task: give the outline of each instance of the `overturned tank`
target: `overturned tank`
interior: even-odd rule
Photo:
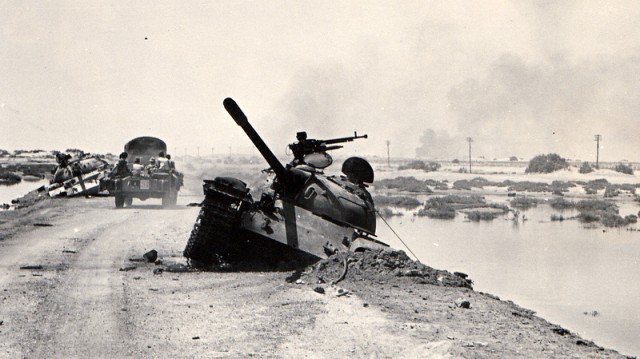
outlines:
[[[298,132],[296,142],[289,145],[294,157],[286,166],[280,162],[250,124],[247,118],[233,99],[226,98],[223,105],[236,123],[241,127],[270,166],[268,184],[258,200],[253,199],[245,182],[232,177],[219,177],[204,182],[205,199],[183,254],[193,266],[208,267],[223,267],[229,265],[253,263],[272,265],[286,263],[309,264],[340,251],[356,251],[368,248],[383,248],[388,246],[375,238],[376,222],[376,212],[373,200],[367,189],[367,183],[372,183],[375,175],[368,161],[358,157],[352,157],[344,161],[342,168],[343,175],[325,175],[323,170],[334,162],[328,151],[343,148],[336,143],[348,142],[368,136],[355,136],[325,140],[308,139],[305,132]]]
[[[47,189],[47,191],[50,197],[66,197],[96,195],[104,189],[100,186],[101,179],[105,176],[109,163],[102,159],[95,156],[73,159],[70,154],[61,153],[56,154],[57,167],[52,172],[53,176]]]

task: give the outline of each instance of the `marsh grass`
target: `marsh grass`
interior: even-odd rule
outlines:
[[[3,185],[10,185],[19,183],[22,179],[21,176],[15,173],[0,168],[0,184]]]
[[[468,196],[458,195],[446,195],[448,196],[435,197],[429,198],[425,204],[425,207],[419,210],[415,215],[443,219],[451,219],[455,217],[457,211],[469,209],[479,209],[468,213],[478,212],[482,214],[471,214],[472,218],[485,219],[492,219],[499,214],[509,212],[508,206],[502,204],[488,203],[483,197],[475,195]],[[482,211],[483,207],[485,209],[490,208],[491,210]],[[486,215],[483,213],[490,213],[493,215]],[[493,218],[488,218],[492,216]]]
[[[407,208],[413,208],[417,207],[421,205],[420,201],[414,197],[406,196],[384,196],[375,196],[373,197],[375,205],[384,206],[391,206]]]
[[[567,200],[563,198],[555,198],[551,199],[547,202],[552,208],[562,210],[567,209],[571,209],[576,207],[576,203],[573,201]]]
[[[534,207],[538,205],[538,204],[542,201],[536,198],[526,197],[516,197],[516,198],[510,201],[510,206],[514,208],[522,209],[526,209]]]
[[[432,190],[425,181],[419,180],[412,176],[408,177],[403,176],[392,179],[385,179],[375,182],[374,185],[376,188],[385,189],[396,189],[402,191],[417,193],[432,193]]]
[[[495,219],[500,214],[495,212],[481,211],[472,211],[468,213],[467,214],[467,218],[471,221],[479,221],[483,220],[486,221]]]

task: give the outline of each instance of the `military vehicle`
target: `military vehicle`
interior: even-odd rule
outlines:
[[[247,118],[233,99],[227,98],[223,103],[229,114],[243,130],[270,166],[270,177],[258,201],[253,199],[245,182],[232,177],[218,177],[213,180],[205,180],[203,185],[205,198],[183,254],[188,258],[192,266],[209,267],[213,268],[256,261],[269,265],[290,261],[312,263],[340,251],[354,251],[370,248],[389,247],[375,238],[376,222],[376,212],[372,198],[367,189],[367,183],[372,183],[375,175],[368,161],[358,157],[351,157],[344,161],[342,168],[343,175],[325,175],[323,170],[334,162],[327,152],[343,147],[335,144],[368,137],[366,135],[324,140],[308,139],[305,132],[297,133],[297,142],[288,145],[295,158],[286,166],[281,163],[250,124]]]
[[[47,192],[50,197],[62,197],[85,196],[98,194],[102,190],[100,181],[104,177],[109,164],[103,159],[93,156],[83,158],[73,159],[68,154],[60,153],[56,157],[58,165],[53,171],[53,176],[47,189]]]
[[[115,202],[116,208],[121,208],[125,206],[131,206],[134,198],[136,198],[144,201],[150,198],[161,198],[163,207],[174,206],[177,202],[178,191],[183,184],[183,175],[175,170],[172,165],[165,168],[161,168],[151,171],[144,170],[122,178],[118,178],[112,175],[102,181],[102,185],[115,197]],[[127,165],[131,169],[136,159],[140,159],[140,164],[147,167],[151,160],[157,158],[160,152],[166,153],[167,147],[165,142],[155,137],[144,136],[133,139],[124,145],[124,151],[128,154],[127,161]]]

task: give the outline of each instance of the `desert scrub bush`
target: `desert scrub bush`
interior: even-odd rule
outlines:
[[[415,215],[422,216],[426,216],[430,218],[443,219],[451,219],[455,218],[456,213],[455,209],[451,206],[447,206],[436,209],[437,208],[428,208],[430,209],[424,208],[419,210]]]
[[[563,221],[566,219],[561,215],[553,214],[550,219],[552,220],[550,221]]]
[[[486,201],[483,197],[476,195],[467,196],[457,195],[445,195],[447,196],[435,197],[429,198],[426,203],[426,207],[433,207],[437,208],[446,205],[452,205],[457,206],[461,208],[471,208],[474,206],[482,206],[486,205]]]
[[[486,186],[502,186],[502,183],[490,181],[484,178],[480,177],[476,177],[471,180],[462,179],[464,180],[458,180],[453,183],[453,188],[458,189],[471,190],[473,187],[482,189]]]
[[[398,166],[398,170],[417,169],[422,170],[424,169],[426,165],[424,161],[416,160],[415,160],[403,165]]]
[[[511,207],[521,209],[526,209],[537,206],[537,205],[540,201],[539,200],[535,198],[525,197],[516,197],[516,198],[510,201],[510,203]]]
[[[456,159],[454,159],[453,158],[452,163],[456,164],[460,163],[460,160]]]
[[[515,191],[518,192],[525,192],[523,191],[532,192],[551,192],[551,188],[550,188],[549,184],[541,182],[522,181],[520,182],[508,181],[504,181],[504,184],[508,186],[508,191],[511,192]]]
[[[583,162],[581,166],[578,171],[579,173],[584,174],[590,173],[594,171],[593,167],[587,162]]]
[[[467,214],[467,218],[471,221],[492,220],[496,218],[499,214],[495,212],[481,211],[472,211],[468,213]]]
[[[626,174],[631,175],[633,175],[633,169],[630,165],[622,164],[624,163],[620,163],[616,165],[617,166],[613,169],[617,172]]]
[[[618,196],[620,192],[619,191],[616,186],[607,186],[604,193],[604,198],[610,198]]]
[[[433,187],[438,190],[447,190],[449,189],[447,183],[444,182],[431,179],[426,179],[425,182],[426,185]]]
[[[426,172],[431,172],[439,170],[441,167],[440,163],[434,162],[430,162],[426,163],[423,161],[418,160],[414,160],[405,165],[398,166],[398,170],[417,169],[422,170]]]
[[[571,182],[555,180],[551,182],[550,188],[552,192],[568,192],[569,188],[577,186],[575,184]]]
[[[453,182],[453,189],[466,190],[471,190],[472,187],[470,181],[468,180],[458,180]]]
[[[414,208],[421,205],[421,202],[414,197],[404,196],[374,196],[374,204],[382,206],[392,206],[408,208]]]
[[[574,208],[576,207],[576,203],[572,201],[567,200],[563,198],[554,198],[550,200],[549,199],[548,203],[552,208],[561,210]]]
[[[472,196],[446,195],[448,196],[435,197],[429,198],[426,202],[424,208],[417,212],[417,216],[426,216],[431,218],[446,219],[451,219],[455,217],[456,213],[456,209],[468,208],[472,208],[475,206],[483,206],[487,204],[481,196]]]
[[[618,208],[616,204],[610,201],[598,200],[582,200],[576,203],[576,209],[581,212],[589,212],[602,211],[609,212],[617,214],[618,212]]]
[[[4,170],[5,169],[0,169],[0,184],[3,185],[8,185],[15,184],[19,183],[22,179],[21,176],[18,175],[12,172]]]
[[[580,212],[578,216],[578,219],[584,222],[593,222],[598,221],[607,227],[618,227],[630,224],[634,219],[633,217],[629,216],[623,218],[618,213],[618,208],[616,204],[610,201],[596,200],[584,200],[577,203],[576,207]]]
[[[608,212],[600,213],[600,222],[606,227],[618,227],[625,226],[631,223],[636,223],[634,222],[630,222],[628,218],[629,216],[623,218],[620,215]]]
[[[514,156],[511,156],[509,159],[509,161],[513,162],[518,161],[518,157]]]
[[[566,160],[557,154],[553,153],[548,154],[536,156],[530,160],[528,166],[525,171],[525,173],[551,173],[561,169],[567,168],[569,166]]]
[[[402,191],[420,193],[432,193],[432,191],[427,185],[424,181],[417,180],[415,177],[398,177],[393,179],[385,179],[375,182],[374,185],[376,188],[393,189],[397,189]]]
[[[382,217],[387,218],[394,216],[401,216],[404,215],[400,212],[396,212],[391,209],[392,208],[385,207],[383,207],[378,209],[378,212]]]
[[[440,163],[434,162],[430,162],[426,164],[425,170],[426,172],[430,172],[437,171],[442,167]]]

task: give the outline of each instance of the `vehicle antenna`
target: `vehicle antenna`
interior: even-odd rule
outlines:
[[[420,260],[419,259],[416,255],[410,248],[395,231],[384,218],[380,213],[380,212],[376,210],[376,212],[378,215],[389,228],[394,234],[401,242],[414,257],[416,260]]]

